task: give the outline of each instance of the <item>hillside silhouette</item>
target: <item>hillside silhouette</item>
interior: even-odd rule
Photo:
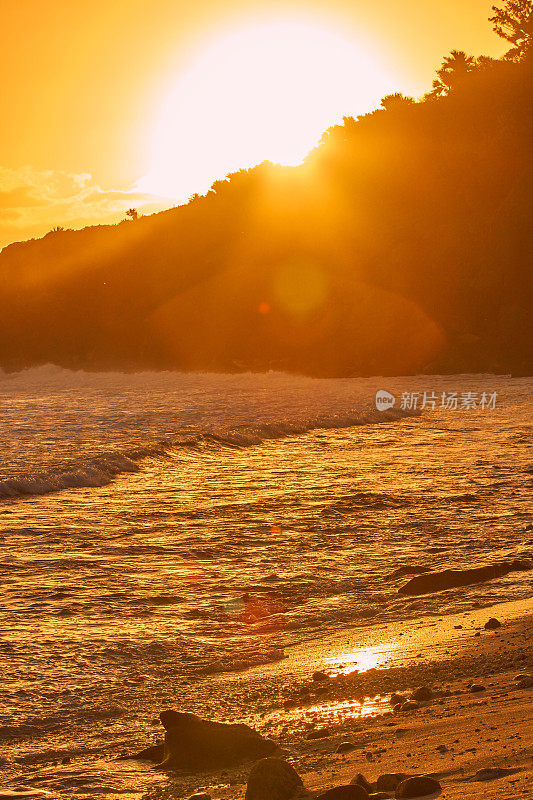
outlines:
[[[0,255],[0,366],[9,371],[50,361],[67,368],[136,370],[155,369],[234,371],[280,369],[321,376],[463,372],[533,373],[532,213],[533,209],[533,61],[530,49],[502,60],[473,59],[455,51],[444,62],[431,91],[419,103],[398,94],[384,98],[381,109],[329,129],[302,166],[286,168],[266,163],[215,182],[207,195],[192,197],[188,204],[150,216],[135,216],[115,226],[96,226],[77,231],[56,229],[41,239],[9,245]]]

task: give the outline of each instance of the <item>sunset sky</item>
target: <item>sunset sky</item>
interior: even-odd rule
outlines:
[[[120,220],[130,205],[146,214],[184,201],[191,192],[205,192],[210,182],[230,170],[269,158],[284,163],[297,163],[325,128],[347,115],[357,115],[377,106],[382,95],[394,90],[419,97],[430,87],[434,71],[451,48],[499,57],[506,49],[489,24],[489,0],[298,0],[198,0],[194,3],[175,0],[97,0],[85,4],[64,0],[2,0],[1,88],[0,97],[0,245],[42,235],[55,225],[73,227]]]

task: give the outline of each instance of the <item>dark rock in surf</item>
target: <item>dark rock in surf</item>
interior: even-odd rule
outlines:
[[[281,759],[272,757],[262,759],[253,766],[248,777],[245,800],[290,800],[303,793],[303,784],[301,778],[291,765]]]
[[[207,793],[203,792],[197,792],[189,797],[188,800],[211,800],[211,795]]]
[[[481,692],[486,691],[486,687],[480,684],[472,684],[470,687],[470,692],[473,693],[477,693]]]
[[[369,795],[365,788],[357,783],[335,787],[324,792],[319,795],[315,800],[368,800]]]
[[[0,726],[0,741],[11,740],[11,739],[16,740],[25,737],[30,737],[39,735],[42,731],[38,726],[22,724],[17,726],[9,725],[4,725]]]
[[[410,566],[406,565],[395,570],[391,573],[384,577],[386,581],[393,580],[397,578],[412,574],[412,575],[416,575],[430,572],[430,568],[421,566]]]
[[[531,560],[521,559],[510,562],[502,562],[482,567],[463,570],[455,570],[451,569],[440,572],[431,572],[414,577],[403,586],[398,589],[398,593],[409,595],[419,595],[478,583],[501,577],[513,571],[526,571],[532,568]]]
[[[278,748],[275,743],[259,735],[255,730],[244,724],[229,724],[206,721],[191,713],[183,713],[170,710],[161,712],[160,719],[166,731],[161,767],[171,769],[181,769],[189,771],[196,771],[214,769],[232,765],[244,761],[262,758],[274,752]]]
[[[522,689],[526,689],[533,688],[533,676],[525,676],[518,680],[515,688]]]
[[[164,743],[161,742],[146,748],[134,756],[128,756],[125,758],[132,758],[136,760],[143,760],[150,761],[156,763],[161,763],[164,755]]]
[[[396,788],[395,797],[401,799],[424,797],[428,795],[433,795],[442,791],[441,784],[436,780],[427,776],[414,776],[400,783]]]
[[[501,627],[501,622],[495,618],[491,618],[485,623],[484,628],[487,630],[494,630],[500,627]]]

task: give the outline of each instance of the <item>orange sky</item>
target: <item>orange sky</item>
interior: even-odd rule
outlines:
[[[296,0],[292,2],[273,0],[97,0],[82,4],[68,0],[3,0],[0,66],[3,84],[0,94],[0,245],[45,233],[54,225],[73,227],[122,219],[124,209],[133,204],[145,213],[173,204],[168,200],[131,190],[153,167],[154,132],[170,90],[188,64],[220,32],[284,17],[339,29],[346,39],[362,44],[399,90],[418,96],[430,87],[435,68],[451,49],[464,49],[470,53],[500,56],[505,49],[488,22],[491,0]],[[353,100],[343,101],[337,117],[365,112],[356,83],[366,78],[354,75]],[[213,119],[213,136],[217,129],[217,119]]]

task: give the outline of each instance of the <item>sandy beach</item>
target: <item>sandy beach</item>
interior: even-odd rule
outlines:
[[[486,784],[457,782],[491,762],[510,770],[522,765],[508,724],[487,722],[496,711],[527,705],[511,715],[523,725],[531,691],[512,693],[516,675],[532,671],[522,628],[531,611],[530,443],[530,382],[492,378],[489,386],[506,398],[493,412],[441,413],[401,417],[384,424],[376,409],[370,414],[377,384],[375,379],[318,381],[280,374],[235,376],[79,374],[50,366],[4,381],[7,412],[0,435],[15,469],[23,467],[36,494],[4,498],[0,523],[3,564],[0,718],[2,786],[45,791],[59,798],[185,798],[202,788],[215,800],[243,798],[251,764],[211,773],[166,771],[131,756],[163,740],[162,711],[186,712],[217,723],[244,723],[279,746],[279,755],[296,769],[310,789],[333,786],[362,772],[369,781],[402,766],[404,772],[449,772],[440,780],[445,792],[507,786],[513,772]],[[403,591],[413,581],[442,580],[448,572],[481,582],[420,594]],[[434,376],[430,383],[445,393],[457,386],[484,392],[486,377]],[[390,701],[393,692],[409,694],[424,685],[432,691],[418,709],[397,713]],[[390,390],[424,391],[426,376],[388,382]],[[481,716],[467,742],[454,731],[475,713]],[[54,445],[41,453],[29,442],[36,430]],[[74,465],[66,459],[74,438],[86,443]],[[28,417],[17,446],[11,435],[23,408]],[[78,412],[76,432],[63,405],[66,393]],[[170,431],[174,432],[170,451],[149,450]],[[483,629],[490,616],[502,620],[498,631]],[[41,415],[43,384],[47,386],[48,415]],[[94,452],[110,473],[95,473]],[[64,473],[73,486],[61,489],[57,482]],[[486,688],[471,694],[471,682]]]
[[[533,798],[533,688],[518,688],[518,676],[531,675],[533,617],[531,600],[480,609],[454,616],[348,632],[289,650],[285,661],[223,678],[226,699],[236,694],[252,697],[255,689],[260,711],[244,719],[265,735],[273,737],[282,749],[281,755],[297,769],[306,788],[314,792],[349,783],[360,772],[371,782],[384,773],[427,774],[439,779],[443,798]],[[250,764],[238,769],[217,774],[189,776],[168,773],[168,780],[149,792],[150,797],[187,797],[194,792],[208,792],[212,797],[233,800],[244,797]],[[407,696],[422,685],[431,688],[432,698],[421,702],[418,709],[392,712],[390,694],[396,691]],[[485,630],[484,625],[492,616],[503,623],[495,630]],[[208,694],[222,690],[219,681],[212,682]],[[318,681],[318,670],[332,676]],[[336,752],[342,743],[351,750]]]
[[[275,755],[294,766],[313,798],[328,788],[348,784],[360,773],[371,783],[384,774],[431,775],[441,783],[443,799],[488,797],[492,799],[533,798],[533,684],[520,688],[520,681],[532,674],[533,601],[528,599],[441,617],[431,616],[401,622],[355,628],[288,648],[283,659],[271,664],[194,681],[175,680],[167,670],[158,687],[149,684],[132,696],[130,686],[122,685],[100,709],[100,717],[86,725],[98,733],[94,748],[81,745],[77,753],[62,759],[72,742],[66,734],[59,749],[46,751],[36,738],[32,754],[5,764],[0,797],[20,796],[20,789],[30,789],[43,797],[93,797],[103,791],[113,797],[154,800],[186,798],[197,792],[206,792],[214,800],[242,800],[252,763],[243,763],[235,768],[195,774],[159,769],[149,762],[132,759],[132,737],[139,749],[162,741],[164,732],[157,716],[164,708],[192,712],[203,718],[224,722],[244,722],[279,745]],[[408,710],[393,709],[390,696],[397,692],[407,700],[419,687],[428,687],[427,698]],[[118,735],[110,710],[128,707],[129,736]],[[491,631],[484,628],[491,617],[502,624]]]

